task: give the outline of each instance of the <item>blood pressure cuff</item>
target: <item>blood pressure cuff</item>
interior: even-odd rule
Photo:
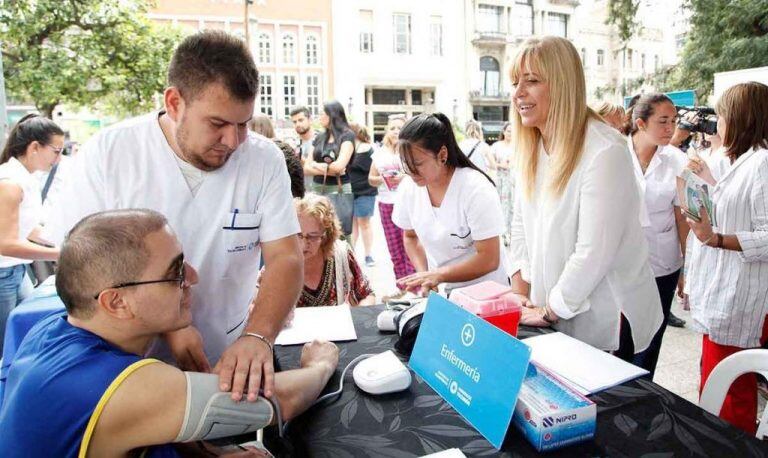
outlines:
[[[270,401],[262,397],[255,402],[249,402],[243,399],[239,402],[232,401],[230,392],[221,392],[218,387],[219,379],[218,375],[193,372],[185,372],[187,384],[187,397],[184,421],[180,431],[174,442],[186,442],[204,440],[209,440],[248,433],[261,429],[270,424],[274,417],[275,409]]]

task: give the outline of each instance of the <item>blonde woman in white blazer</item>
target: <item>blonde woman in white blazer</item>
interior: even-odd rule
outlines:
[[[648,260],[648,248],[639,219],[640,199],[625,139],[587,107],[585,82],[578,52],[568,40],[555,37],[531,38],[524,45],[512,65],[510,74],[514,88],[512,117],[518,154],[518,190],[511,232],[510,253],[514,264],[512,285],[516,292],[527,297],[522,319],[523,324],[549,326],[603,350],[615,350],[619,348],[620,316],[627,316],[636,352],[645,350],[663,321],[659,296]]]
[[[718,129],[726,155],[711,162],[719,179],[714,179],[707,163],[699,158],[687,166],[711,184],[716,226],[712,225],[710,217],[704,210],[701,221],[687,220],[695,236],[686,265],[686,272],[694,329],[702,333],[701,388],[705,383],[710,373],[721,360],[743,349],[759,347],[768,340],[768,208],[768,86],[755,82],[736,85],[724,92],[717,104]],[[738,378],[731,386],[719,416],[754,436],[756,430],[757,385],[753,373]]]

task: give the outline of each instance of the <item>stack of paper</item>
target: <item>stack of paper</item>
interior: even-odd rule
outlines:
[[[592,394],[647,374],[647,371],[624,361],[614,356],[564,334],[558,332],[524,339],[524,343],[530,346],[532,350],[531,361],[539,364],[566,381],[575,389],[585,395]]]
[[[291,323],[281,331],[276,340],[275,345],[289,345],[302,344],[313,340],[340,341],[348,341],[357,339],[349,305],[341,305],[339,306],[307,307],[296,308],[294,312],[294,317]]]

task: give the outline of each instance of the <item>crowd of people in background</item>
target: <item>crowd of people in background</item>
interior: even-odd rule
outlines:
[[[205,370],[209,361],[239,354],[242,340],[229,338],[229,329],[249,330],[249,345],[269,345],[292,306],[371,305],[377,298],[362,266],[374,267],[372,218],[377,209],[398,288],[378,294],[379,299],[450,290],[489,279],[511,287],[523,303],[522,324],[552,327],[654,373],[674,298],[692,311],[693,328],[702,334],[701,385],[718,362],[741,349],[759,347],[768,341],[768,89],[760,83],[739,84],[725,91],[717,103],[718,133],[694,134],[678,125],[678,110],[668,96],[654,92],[633,97],[627,110],[610,102],[590,109],[580,55],[569,40],[554,37],[528,39],[510,67],[513,109],[496,142],[489,146],[479,121],[467,121],[461,139],[444,113],[391,114],[379,142],[363,124],[350,123],[340,102],[327,101],[316,119],[305,106],[289,111],[297,142],[277,138],[270,116],[252,115],[255,80],[243,95],[220,81],[196,89],[207,95],[192,103],[177,88],[199,84],[176,68],[190,63],[174,58],[164,98],[166,109],[107,132],[89,144],[79,172],[92,200],[71,211],[60,210],[56,240],[43,237],[38,226],[43,221],[39,182],[31,174],[53,168],[64,145],[64,132],[51,121],[37,116],[24,117],[12,130],[0,162],[0,327],[30,286],[25,279],[25,265],[33,260],[57,260],[64,232],[92,211],[107,210],[110,204],[150,206],[149,199],[120,194],[119,183],[103,183],[117,160],[133,173],[142,166],[116,156],[114,145],[142,138],[141,153],[158,170],[182,170],[172,186],[149,182],[153,177],[134,177],[164,193],[185,194],[184,207],[171,203],[164,213],[184,244],[190,262],[202,262],[205,253],[192,248],[205,231],[196,229],[200,215],[188,213],[188,207],[214,208],[216,200],[241,185],[217,183],[214,171],[222,171],[252,189],[234,210],[214,215],[230,223],[222,241],[227,247],[250,241],[244,229],[259,229],[263,260],[256,292],[247,311],[234,307],[210,330],[196,317],[191,321],[207,339],[218,334],[215,348],[202,347],[188,327],[170,331],[169,350],[182,366]],[[755,433],[756,377],[743,375],[731,388],[720,416],[747,431]],[[713,210],[688,208],[678,193],[678,178],[687,170],[708,183]],[[242,144],[270,159],[254,161],[255,178],[227,160]],[[223,140],[201,139],[190,122],[216,112],[213,124]],[[201,289],[211,289],[209,277],[230,278],[235,272],[199,268]],[[240,258],[231,266],[228,257],[219,267],[247,268],[248,279],[257,275],[258,265]],[[303,262],[303,283],[284,287],[280,279],[297,273]],[[280,310],[267,308],[259,298],[284,298]],[[269,325],[258,328],[256,315],[270,317]],[[228,110],[215,105],[229,91]],[[364,254],[360,264],[354,252],[360,240]],[[240,384],[239,394],[252,394]],[[259,360],[267,372],[271,362]],[[222,386],[232,387],[223,375]]]

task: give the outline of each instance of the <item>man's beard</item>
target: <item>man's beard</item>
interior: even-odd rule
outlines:
[[[296,127],[295,129],[296,131],[299,135],[303,135],[307,133],[310,129],[312,127],[308,126],[304,128],[301,131],[300,128]]]
[[[210,164],[205,161],[203,154],[198,154],[194,152],[187,141],[189,135],[186,128],[185,117],[182,117],[176,130],[175,140],[182,154],[182,159],[199,169],[205,171],[213,171],[223,166],[231,155],[231,151],[222,164]]]

